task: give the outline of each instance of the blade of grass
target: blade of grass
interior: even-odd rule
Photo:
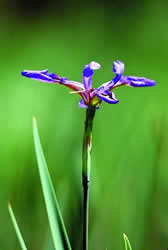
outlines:
[[[132,248],[127,236],[125,235],[127,234],[123,234],[124,241],[125,245],[125,250],[132,250]]]
[[[22,250],[27,250],[27,248],[25,244],[19,228],[14,214],[11,206],[9,202],[8,204],[8,208],[11,219],[16,233],[18,239]]]
[[[33,122],[33,131],[35,148],[38,165],[42,187],[45,202],[50,226],[53,240],[54,244],[56,250],[71,250],[71,247],[69,241],[64,224],[58,204],[56,197],[51,179],[49,173],[44,155],[42,149],[39,136],[38,131],[36,120],[34,117]]]

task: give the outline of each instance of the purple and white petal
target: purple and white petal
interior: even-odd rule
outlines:
[[[98,63],[94,61],[93,61],[91,62],[90,62],[89,66],[92,70],[96,70],[100,69],[101,65]]]
[[[122,85],[123,84],[134,87],[146,87],[155,86],[156,84],[156,82],[150,79],[149,79],[142,77],[126,76],[122,77],[121,77],[120,81]]]
[[[34,80],[37,80],[43,82],[56,83],[58,78],[58,76],[57,75],[52,73],[48,73],[48,70],[36,71],[25,70],[21,72],[22,75],[26,77],[30,78]]]
[[[113,73],[117,74],[122,75],[124,71],[124,66],[125,68],[124,63],[121,63],[123,62],[116,60],[118,61],[114,61],[113,64]]]
[[[60,83],[65,84],[68,79],[67,77],[61,77],[60,79]]]
[[[102,93],[108,93],[109,92],[109,88],[110,90],[114,85],[113,79],[112,81],[109,81],[103,84],[95,90],[97,90],[97,92]]]
[[[124,63],[123,63],[119,61],[114,61],[113,64],[113,73],[117,74],[116,75],[113,79],[109,84],[108,86],[110,91],[112,89],[114,85],[116,85],[121,78],[124,71]]]
[[[93,72],[94,70],[98,70],[101,67],[99,63],[93,61],[87,65],[85,65],[83,72],[83,83],[84,87],[86,90],[87,91],[91,89],[92,87],[92,80]]]
[[[117,74],[116,75],[112,80],[105,83],[101,85],[98,89],[99,90],[103,88],[103,90],[106,94],[107,93],[115,86],[117,85],[120,80],[120,78],[121,78],[124,71],[124,63],[123,63],[119,61],[114,61],[113,64],[113,73]]]
[[[79,103],[79,107],[82,108],[87,108],[89,107],[85,104],[83,99],[81,99],[81,101]]]
[[[96,94],[101,100],[111,104],[115,104],[119,102],[120,101],[115,98],[115,94],[113,92],[109,92],[108,95],[106,95],[98,93]]]
[[[53,79],[58,79],[58,75],[54,73],[49,73],[45,72],[47,73],[47,76],[51,77]]]
[[[69,85],[67,84],[72,85],[73,85],[77,87],[83,89],[81,90],[85,90],[84,86],[82,86],[84,85],[79,82],[69,80],[65,80],[64,83],[65,85]]]

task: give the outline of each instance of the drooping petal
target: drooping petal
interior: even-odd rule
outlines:
[[[58,75],[57,75],[53,73],[48,73],[48,70],[37,71],[25,70],[21,72],[22,75],[26,77],[30,78],[34,80],[37,80],[42,82],[57,83],[58,78],[59,79]]]
[[[105,94],[98,93],[96,94],[101,100],[111,104],[115,104],[119,102],[120,101],[115,98],[115,94],[113,92],[109,92],[109,93],[105,95]]]
[[[53,73],[48,73],[48,70],[37,71],[25,70],[24,69],[21,74],[26,77],[43,82],[54,83],[58,83],[68,87],[69,88],[73,91],[75,92],[73,93],[78,93],[81,97],[85,99],[86,97],[84,92],[85,90],[83,84],[80,83],[75,81],[70,81],[65,77],[60,77],[57,75]]]
[[[81,99],[81,101],[79,103],[79,107],[82,108],[87,108],[89,107],[85,104],[83,99]]]
[[[83,83],[84,87],[86,90],[87,91],[91,89],[92,87],[92,80],[93,72],[94,70],[98,70],[101,67],[99,63],[92,61],[90,64],[86,65],[85,66],[83,72]]]
[[[156,82],[150,79],[142,77],[128,76],[123,76],[122,78],[121,76],[120,83],[121,84],[123,84],[134,87],[146,87],[155,86],[156,84]]]

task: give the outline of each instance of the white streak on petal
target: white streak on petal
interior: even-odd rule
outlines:
[[[44,69],[46,70],[25,70],[22,72],[31,73],[40,73],[44,74],[48,73],[48,69]]]

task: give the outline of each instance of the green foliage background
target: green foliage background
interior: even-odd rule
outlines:
[[[167,63],[168,51],[167,46],[168,36],[167,27],[168,23],[166,3],[154,1],[147,1],[142,7],[134,9],[131,5],[121,9],[103,7],[99,4],[84,8],[66,8],[63,14],[56,8],[36,18],[24,18],[24,13],[16,15],[1,16],[1,37],[0,44],[1,64],[0,105],[1,109],[0,138],[0,205],[0,248],[4,250],[20,248],[7,211],[7,201],[10,200],[28,248],[33,250],[42,249],[53,249],[51,237],[39,179],[34,149],[32,133],[32,117],[36,115],[44,151],[73,249],[81,249],[81,193],[81,150],[84,125],[85,110],[78,108],[79,96],[68,94],[68,89],[63,87],[35,81],[21,77],[20,70],[27,69],[37,70],[48,68],[50,71],[77,81],[81,81],[83,66],[93,60],[101,63],[101,70],[95,72],[93,84],[96,86],[113,78],[112,62],[118,59],[125,63],[125,75],[132,75],[143,76],[156,80],[158,85],[154,88],[134,88],[122,87],[115,91],[116,97],[121,101],[116,105],[103,104],[97,112],[94,125],[93,142],[90,205],[90,227],[89,242],[91,250],[106,249],[124,249],[122,238],[123,231],[127,234],[134,250],[150,249],[166,249],[168,245],[168,151],[167,132],[168,124],[167,81]]]

